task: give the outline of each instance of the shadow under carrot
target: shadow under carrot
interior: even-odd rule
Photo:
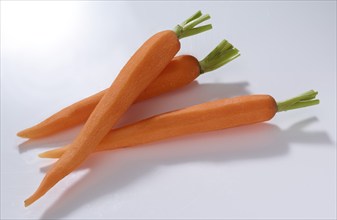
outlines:
[[[131,185],[150,174],[158,167],[165,165],[172,165],[195,162],[216,163],[224,163],[232,161],[251,160],[285,156],[289,153],[291,143],[322,144],[331,145],[332,141],[326,132],[322,131],[305,131],[304,128],[317,120],[316,116],[299,122],[284,130],[275,125],[268,123],[264,123],[217,131],[177,138],[144,145],[137,147],[128,148],[101,153],[97,153],[91,156],[79,169],[89,168],[91,170],[87,174],[68,189],[62,195],[51,207],[44,212],[40,219],[51,218],[63,218],[85,205],[105,195],[112,194]],[[106,172],[108,167],[109,172]]]

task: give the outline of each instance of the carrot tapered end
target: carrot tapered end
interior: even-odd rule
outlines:
[[[41,158],[60,158],[63,154],[67,148],[68,146],[64,147],[63,147],[47,151],[43,152],[38,155]]]
[[[40,184],[37,190],[28,198],[24,201],[25,208],[26,207],[27,207],[42,197],[52,186],[56,184],[55,182],[53,185],[48,185],[50,184],[48,180],[48,176],[46,175]]]
[[[46,188],[45,190],[44,186],[42,182],[40,186],[34,193],[35,194],[33,194],[28,198],[24,201],[24,206],[27,207],[29,206],[39,199],[46,193]]]
[[[58,158],[61,156],[59,155],[54,155],[54,150],[49,150],[51,151],[46,151],[39,154],[37,155],[41,158]]]
[[[17,133],[17,136],[24,138],[29,138],[29,135],[26,128],[25,130],[23,130]]]
[[[38,199],[33,197],[34,195],[30,197],[24,201],[24,206],[27,207],[33,203]]]
[[[43,153],[38,154],[38,157],[43,158],[50,158],[48,157],[49,155],[48,151],[45,152],[41,152]]]

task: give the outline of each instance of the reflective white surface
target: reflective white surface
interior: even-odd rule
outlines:
[[[336,219],[336,1],[283,2],[248,1],[230,2],[109,2],[58,1],[36,2],[1,1],[1,219],[46,219],[50,218],[75,219],[168,218],[277,219]],[[269,94],[280,100],[288,98],[310,89],[319,90],[320,106],[278,114],[274,119],[267,123],[174,139],[133,148],[93,155],[76,171],[63,180],[40,200],[28,208],[23,208],[23,201],[35,190],[52,160],[37,158],[38,153],[71,142],[80,127],[49,138],[29,142],[16,136],[16,132],[37,123],[59,109],[109,86],[127,60],[143,41],[158,31],[171,28],[199,9],[212,16],[213,30],[181,41],[182,47],[180,54],[189,53],[201,59],[225,37],[241,50],[241,57],[221,69],[206,74],[190,85],[182,89],[136,105],[122,118],[121,125],[159,113],[219,98],[261,93]]]

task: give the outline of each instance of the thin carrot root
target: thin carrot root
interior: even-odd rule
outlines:
[[[66,148],[69,147],[68,144],[67,146],[58,148],[51,150],[43,152],[37,155],[41,158],[60,158],[63,154],[64,153]]]
[[[205,28],[200,28],[196,30],[195,26],[205,20],[209,19],[209,16],[199,16],[201,12],[185,22],[186,23],[179,32],[168,30],[159,32],[147,40],[134,54],[120,72],[117,77],[97,105],[78,135],[72,143],[69,148],[47,173],[37,189],[24,203],[27,206],[33,203],[47,193],[50,189],[74,170],[94,151],[96,147],[111,129],[134,102],[137,98],[164,69],[169,64],[180,48],[180,38],[193,35],[205,31]]]
[[[309,106],[316,105],[320,103],[320,99],[316,99],[318,92],[313,90],[310,90],[304,93],[287,100],[279,102],[277,102],[277,112],[287,111],[290,110],[307,107]]]
[[[176,136],[183,135],[185,134],[179,132],[185,131],[186,126],[192,124],[196,127],[200,125],[200,129],[205,129],[207,123],[216,118],[215,124],[219,124],[222,129],[229,125],[220,121],[223,118],[229,117],[228,112],[227,113],[222,110],[216,113],[214,113],[210,104],[204,103],[197,106],[204,106],[203,119],[195,123],[192,115],[197,114],[197,112],[193,110],[196,106],[194,106],[172,112],[166,113],[152,117],[118,129],[112,130],[98,146],[95,151],[110,150],[142,144],[160,140],[172,137],[172,131],[180,130]],[[249,99],[255,99],[260,101],[251,108],[244,107],[243,109],[250,109],[251,113],[254,117],[248,117],[246,122],[242,124],[250,124],[247,122],[256,116],[260,114],[264,115],[263,120],[257,120],[260,121],[266,121],[274,117],[275,113],[280,111],[280,108],[285,107],[282,109],[292,109],[314,105],[320,103],[315,98],[318,93],[312,90],[284,102],[276,102],[271,96],[265,95],[252,95],[239,98],[243,102],[248,102]],[[39,156],[43,158],[58,158],[62,156],[62,154],[68,150],[68,146],[41,153]],[[180,122],[165,124],[165,117],[167,121],[178,121]],[[182,112],[189,112],[187,114],[190,118],[183,116]],[[129,138],[132,133],[138,135],[132,139]],[[240,117],[236,120],[241,120],[244,114],[241,112]],[[226,101],[222,100],[214,101],[220,103]],[[151,127],[157,122],[158,127]],[[238,111],[242,111],[242,109],[237,109],[231,113]],[[160,132],[163,136],[156,137]],[[174,126],[174,129],[170,128],[170,126]],[[183,131],[180,126],[184,126]],[[194,129],[192,133],[197,133]],[[157,134],[152,134],[154,130]],[[231,98],[230,100],[235,100],[235,98]],[[264,103],[260,100],[265,100]],[[218,107],[222,108],[220,104]],[[208,114],[205,114],[206,110]],[[211,130],[216,130],[212,128]]]

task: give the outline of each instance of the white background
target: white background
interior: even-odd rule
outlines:
[[[123,218],[157,218],[290,219],[336,219],[336,1],[320,1],[270,2],[266,1],[212,2],[109,2],[58,1],[36,2],[17,2],[1,1],[1,219],[35,219],[62,218],[66,219]],[[270,94],[280,101],[311,89],[318,90],[321,105],[279,114],[268,123],[173,139],[136,148],[98,154],[90,157],[81,168],[63,180],[40,200],[28,208],[24,208],[23,202],[37,187],[52,160],[38,158],[37,153],[70,143],[80,128],[38,141],[27,141],[15,136],[18,131],[35,124],[63,107],[109,86],[127,60],[146,39],[158,31],[172,28],[199,9],[212,16],[213,31],[182,40],[181,54],[191,54],[201,59],[225,37],[239,49],[243,55],[219,70],[200,76],[196,82],[182,89],[136,105],[126,114],[121,123],[127,123],[155,114],[220,98],[259,93]]]

